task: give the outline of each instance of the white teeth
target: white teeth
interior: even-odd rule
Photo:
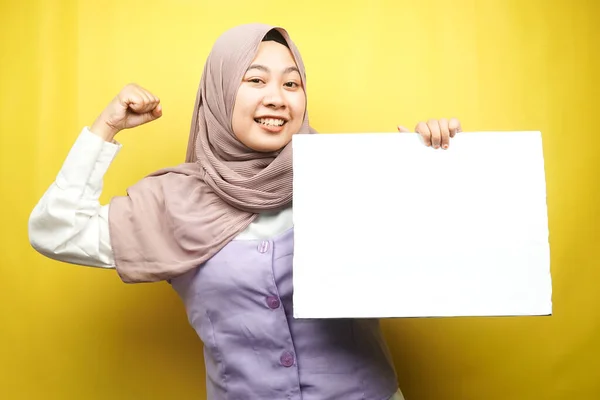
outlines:
[[[282,119],[263,118],[256,120],[260,123],[265,125],[276,126],[280,126],[284,124],[286,122]]]

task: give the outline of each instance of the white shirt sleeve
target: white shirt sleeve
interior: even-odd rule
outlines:
[[[29,220],[29,241],[35,250],[52,259],[69,263],[94,267],[115,268],[113,254],[110,242],[108,218],[109,205],[100,206],[99,199],[102,191],[104,175],[121,148],[121,144],[108,142],[93,133],[86,127],[82,131],[75,142],[55,180],[44,194],[31,213]]]

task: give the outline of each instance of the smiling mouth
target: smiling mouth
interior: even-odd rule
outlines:
[[[255,122],[268,127],[280,127],[284,125],[287,121],[283,119],[271,118],[254,118]]]

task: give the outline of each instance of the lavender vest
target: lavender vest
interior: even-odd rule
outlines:
[[[234,240],[202,266],[171,281],[173,286],[185,303],[188,318],[204,344],[208,398],[212,400],[255,399],[277,400],[281,399],[306,400],[345,399],[388,400],[398,388],[394,369],[377,320],[355,319],[333,320],[329,319],[317,320],[294,319],[292,315],[292,292],[293,228],[271,240]]]

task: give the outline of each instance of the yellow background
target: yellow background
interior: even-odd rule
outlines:
[[[26,234],[29,212],[55,176],[80,129],[91,122],[123,85],[133,80],[161,96],[165,116],[156,123],[118,135],[125,147],[106,177],[104,202],[150,171],[180,162],[184,157],[194,97],[202,68],[213,41],[223,30],[240,23],[259,21],[286,26],[302,51],[308,70],[308,93],[313,127],[322,132],[393,131],[398,123],[413,127],[420,119],[459,116],[466,130],[542,130],[546,160],[553,282],[554,316],[533,318],[477,318],[392,320],[384,323],[406,400],[591,400],[600,399],[600,176],[598,112],[600,34],[597,25],[600,3],[593,0],[493,0],[288,1],[112,0],[94,1],[2,1],[0,12],[0,215],[2,239],[0,243],[0,399],[202,399],[205,395],[201,344],[188,324],[180,301],[166,284],[128,286],[121,283],[114,272],[68,265],[43,258],[30,248]]]

